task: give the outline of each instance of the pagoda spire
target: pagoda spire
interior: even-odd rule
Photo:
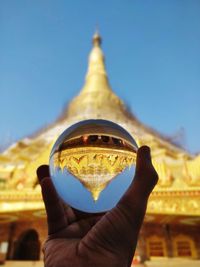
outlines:
[[[108,78],[105,66],[105,61],[103,52],[101,48],[102,39],[97,30],[92,38],[92,42],[93,46],[89,55],[88,64],[88,68],[86,76],[84,85],[81,90],[79,94],[73,99],[67,108],[67,118],[76,117],[77,120],[95,118],[101,118],[114,119],[113,116],[114,115],[119,118],[125,114],[125,108],[123,103],[115,94],[110,87]],[[103,110],[106,113],[103,116]]]
[[[93,36],[92,41],[94,46],[99,46],[100,48],[102,41],[102,39],[99,33],[98,29],[97,29]]]
[[[100,86],[102,90],[111,90],[110,86],[109,86],[105,65],[105,61],[103,52],[101,48],[102,39],[98,31],[96,31],[92,39],[93,46],[89,56],[88,64],[88,68],[86,76],[86,82],[83,88],[83,91],[96,91]]]

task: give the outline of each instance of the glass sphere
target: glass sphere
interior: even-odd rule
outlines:
[[[95,119],[97,120],[87,120],[76,123],[64,131],[59,137],[55,143],[50,154],[50,174],[54,185],[59,195],[64,202],[74,208],[86,212],[101,212],[106,211],[114,207],[132,182],[134,176],[136,160],[136,155],[138,147],[134,139],[125,129],[113,122],[105,120]]]

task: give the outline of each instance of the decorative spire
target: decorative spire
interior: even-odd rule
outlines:
[[[100,34],[96,31],[92,39],[93,46],[90,53],[88,61],[88,68],[85,80],[85,83],[77,97],[75,97],[68,107],[67,112],[69,118],[75,116],[83,118],[99,118],[100,116],[109,119],[109,116],[120,113],[120,115],[115,115],[119,117],[125,112],[123,103],[113,92],[109,84],[108,77],[106,72],[104,56],[101,46],[102,40]],[[104,109],[107,115],[103,116],[103,111]],[[97,194],[94,198],[98,197]],[[80,111],[80,106],[81,108],[81,114]]]
[[[88,82],[94,79],[94,77],[96,77],[95,80],[96,80],[98,76],[98,84],[102,79],[104,80],[106,79],[107,81],[107,75],[105,67],[104,56],[101,47],[102,40],[100,35],[99,34],[97,30],[93,36],[92,43],[93,41],[93,47],[91,52],[89,56],[88,69],[86,77],[86,81],[88,81]]]
[[[95,33],[93,36],[93,45],[95,46],[99,46],[100,47],[102,42],[101,35],[100,37],[99,33],[97,29]]]

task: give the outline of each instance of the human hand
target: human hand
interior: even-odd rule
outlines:
[[[157,182],[158,176],[151,162],[150,149],[146,146],[139,148],[137,154],[135,178],[127,191],[116,206],[111,210],[104,214],[90,214],[79,212],[63,204],[56,192],[49,175],[49,169],[47,165],[43,165],[38,168],[37,173],[41,187],[47,215],[48,229],[48,238],[44,245],[44,257],[45,267],[127,267],[131,265],[132,260],[135,250],[139,233],[144,217],[146,210],[148,198],[150,194]]]

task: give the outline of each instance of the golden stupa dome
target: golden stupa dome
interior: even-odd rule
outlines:
[[[107,74],[105,66],[105,60],[103,52],[101,48],[102,39],[101,39],[100,35],[96,32],[93,36],[92,42],[93,46],[89,56],[88,64],[88,68],[86,76],[84,85],[78,96],[73,99],[69,105],[66,111],[67,115],[65,118],[73,118],[78,121],[80,116],[80,108],[81,110],[81,117],[85,119],[90,119],[92,114],[92,118],[98,118],[102,117],[102,111],[104,114],[103,118],[108,119],[112,119],[108,117],[111,116],[113,121],[113,115],[116,115],[116,119],[122,117],[126,113],[126,109],[123,103],[120,99],[112,90],[109,83]],[[104,109],[101,107],[104,106]]]

